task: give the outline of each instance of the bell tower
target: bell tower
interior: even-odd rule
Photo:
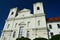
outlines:
[[[10,11],[8,17],[9,18],[14,18],[17,12],[17,7],[15,8],[10,9]]]
[[[32,13],[37,14],[44,14],[43,5],[43,3],[42,2],[38,2],[34,4],[33,5],[33,10],[34,12]]]

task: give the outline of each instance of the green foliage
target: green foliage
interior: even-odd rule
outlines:
[[[52,36],[53,37],[49,40],[60,40],[60,34],[56,34],[58,35]]]
[[[21,40],[21,38],[17,38],[16,40]]]
[[[18,38],[15,40],[31,40],[29,38],[21,37],[22,38]]]
[[[36,39],[32,39],[35,40],[48,40],[45,38],[34,38]]]

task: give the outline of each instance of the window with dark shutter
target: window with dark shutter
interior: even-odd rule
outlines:
[[[38,8],[37,6],[37,10],[40,10],[39,6]]]
[[[53,32],[50,33],[52,38],[53,35]]]
[[[57,24],[58,28],[60,28],[60,24]]]
[[[52,29],[52,25],[49,25],[49,28]]]
[[[11,14],[12,16],[14,12],[12,12]]]

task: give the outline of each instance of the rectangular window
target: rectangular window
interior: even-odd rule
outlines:
[[[29,38],[29,31],[27,31],[27,38]]]
[[[60,24],[57,24],[58,28],[60,28]]]
[[[16,34],[16,33],[14,30],[13,37],[14,38]]]
[[[51,37],[53,36],[53,32],[50,33]]]
[[[19,38],[23,37],[24,33],[24,27],[22,25],[19,29]]]
[[[38,26],[40,26],[40,20],[38,20]]]
[[[52,29],[52,25],[49,25],[49,28]]]

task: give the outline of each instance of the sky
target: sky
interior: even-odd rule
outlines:
[[[43,2],[44,11],[46,15],[46,18],[59,17],[60,17],[60,0],[0,0],[0,36],[1,34],[1,30],[2,32],[5,22],[6,18],[7,19],[9,12],[11,8],[18,7],[18,9],[22,10],[24,8],[30,9],[32,14],[33,12],[33,3],[39,2]]]

